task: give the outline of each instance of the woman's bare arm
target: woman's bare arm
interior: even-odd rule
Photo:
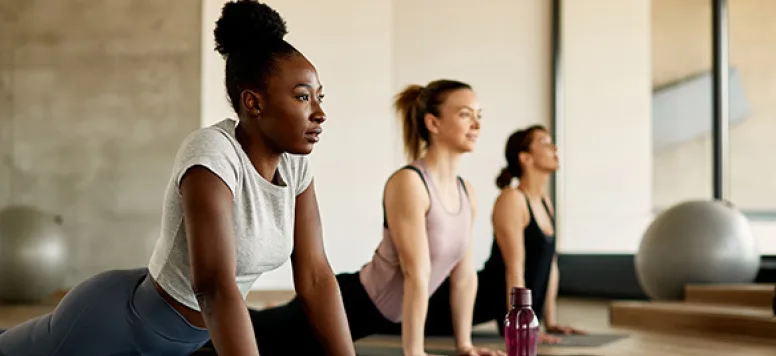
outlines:
[[[524,246],[524,229],[528,222],[528,214],[527,205],[523,193],[514,189],[504,189],[494,205],[492,221],[497,243],[501,251],[506,268],[506,306],[510,309],[510,295],[512,287],[525,287],[524,272],[525,251]]]
[[[231,356],[258,355],[258,350],[247,308],[235,281],[236,269],[235,243],[233,233],[233,195],[228,186],[216,175],[202,166],[194,166],[184,174],[180,184],[185,225],[188,240],[192,287],[197,297],[205,323],[218,355]]]
[[[546,327],[550,328],[557,324],[556,313],[556,308],[559,280],[559,272],[557,264],[557,257],[554,257],[552,262],[551,267],[545,301],[543,321]]]
[[[314,183],[310,183],[307,189],[296,197],[294,241],[294,251],[291,258],[293,266],[294,281],[297,293],[315,333],[326,351],[328,355],[356,355],[344,308],[338,284],[326,255],[324,247],[319,209],[315,192]]]
[[[388,181],[385,190],[385,206],[387,223],[391,230],[391,235],[397,250],[404,279],[404,287],[402,317],[402,343],[405,355],[425,355],[424,346],[424,330],[429,298],[428,288],[430,269],[430,260],[425,220],[425,216],[429,206],[429,198],[423,182],[417,173],[408,169],[402,169],[394,174]]]
[[[456,266],[450,274],[450,297],[452,325],[456,342],[456,347],[459,352],[473,348],[471,333],[473,321],[474,306],[477,293],[478,278],[474,261],[473,229],[477,208],[475,192],[469,184],[465,182],[472,208],[472,213],[471,217],[472,227],[468,240],[468,244],[465,256]]]

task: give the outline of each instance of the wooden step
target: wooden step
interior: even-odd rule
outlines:
[[[716,333],[734,335],[742,335],[761,338],[776,338],[776,318],[772,314],[771,309],[736,306],[715,305],[684,302],[617,301],[610,305],[610,322],[611,326],[648,330],[664,331],[672,333]]]
[[[773,304],[774,292],[774,288],[776,288],[773,284],[693,284],[685,286],[685,301],[695,303],[703,303],[719,305],[727,305],[742,306],[766,308],[771,309]]]

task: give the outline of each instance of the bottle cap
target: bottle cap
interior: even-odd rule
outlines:
[[[532,306],[532,299],[531,290],[527,288],[512,287],[511,292],[511,302],[513,306]]]

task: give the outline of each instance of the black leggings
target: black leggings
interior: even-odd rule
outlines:
[[[472,320],[473,325],[494,321],[499,325],[499,332],[503,337],[503,330],[501,326],[507,313],[505,291],[502,283],[494,283],[489,280],[489,276],[480,271],[478,275],[478,284]],[[431,296],[428,305],[425,329],[425,336],[452,336],[454,332],[450,304],[450,282],[448,277],[443,283]],[[382,333],[397,335],[401,334],[401,328]]]
[[[317,339],[298,297],[284,305],[260,310],[249,309],[250,315],[259,349],[261,355],[288,355],[292,354],[319,355],[324,354],[321,345]],[[345,273],[336,276],[341,293],[351,335],[354,341],[376,334],[401,335],[401,323],[395,323],[385,318],[377,309],[361,284],[358,273]],[[446,280],[430,298],[425,330],[428,336],[449,336],[453,334],[450,306],[450,291],[449,280]],[[480,280],[474,311],[473,324],[478,324],[495,320],[500,325],[506,313],[504,292],[489,293],[489,288],[492,284]]]
[[[286,304],[276,307],[259,310],[249,309],[251,319],[261,356],[282,355],[324,355],[324,350],[315,335],[299,298],[295,298]],[[336,276],[341,293],[353,341],[375,334],[384,334],[396,329],[400,330],[401,326],[386,319],[376,308],[361,284],[358,273],[345,273]]]

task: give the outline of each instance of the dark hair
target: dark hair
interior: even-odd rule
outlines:
[[[528,152],[534,136],[534,132],[539,131],[547,131],[542,125],[534,125],[527,128],[516,131],[508,138],[505,151],[505,157],[507,162],[507,166],[501,170],[500,174],[496,179],[496,186],[501,189],[509,185],[513,178],[522,178],[523,170],[519,157],[520,152]]]
[[[454,80],[440,79],[428,83],[425,87],[418,85],[410,85],[395,96],[393,105],[402,120],[404,148],[409,160],[417,160],[429,145],[429,132],[423,117],[428,113],[439,117],[439,108],[450,92],[461,89],[472,89],[469,84]]]
[[[240,97],[243,90],[248,88],[260,91],[266,91],[267,76],[276,69],[277,60],[282,57],[288,57],[300,53],[283,39],[287,32],[286,23],[276,11],[267,5],[254,0],[238,0],[226,3],[223,7],[221,16],[217,22],[214,33],[216,45],[215,50],[219,52],[226,61],[225,76],[225,84],[230,102],[235,111],[239,112]]]

